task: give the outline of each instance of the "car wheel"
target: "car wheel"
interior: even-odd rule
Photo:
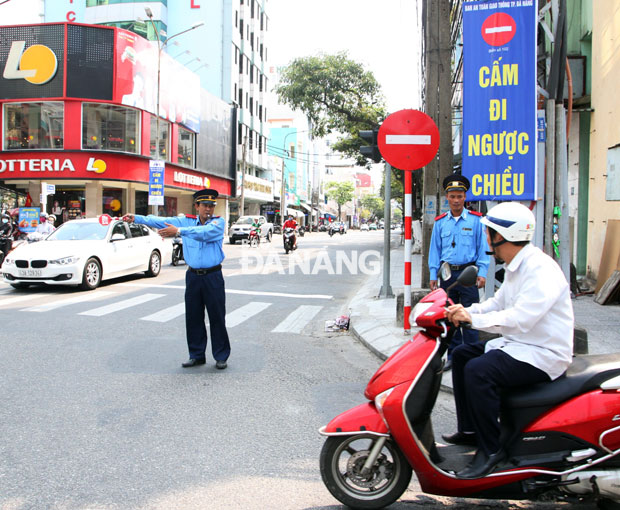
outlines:
[[[231,238],[230,238],[229,239],[229,243],[233,245],[237,242],[233,239]]]
[[[82,282],[80,286],[81,290],[93,290],[98,287],[101,281],[102,272],[100,263],[94,258],[90,258],[86,263],[84,269]]]
[[[160,273],[161,267],[161,257],[158,251],[152,251],[149,261],[149,267],[145,274],[149,277],[156,277]]]
[[[30,285],[25,283],[12,283],[11,286],[16,289],[26,289],[30,287]]]

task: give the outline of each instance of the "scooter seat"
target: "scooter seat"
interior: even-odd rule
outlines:
[[[620,375],[620,354],[607,354],[605,355],[591,355],[575,357],[565,374],[552,382],[535,384],[524,389],[517,389],[505,392],[502,398],[502,405],[509,409],[524,408],[547,407],[563,402],[573,397],[599,388],[603,382],[613,377]]]

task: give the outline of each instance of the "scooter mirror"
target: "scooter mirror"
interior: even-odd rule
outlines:
[[[467,266],[462,272],[457,279],[457,282],[461,285],[467,287],[473,286],[477,283],[478,269],[476,266]]]

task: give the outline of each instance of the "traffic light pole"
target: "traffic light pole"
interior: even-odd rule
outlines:
[[[391,222],[391,167],[386,161],[384,168],[385,168],[384,217],[384,246],[383,269],[383,284],[380,290],[379,297],[382,298],[392,298],[394,295],[390,283],[390,265],[391,261],[390,252]]]

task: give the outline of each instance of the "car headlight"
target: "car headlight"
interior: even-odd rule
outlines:
[[[410,314],[410,324],[414,324],[416,323],[416,319],[431,307],[434,303],[430,302],[431,303],[424,303],[420,302],[415,306]]]
[[[9,258],[5,258],[4,260],[4,264],[9,265],[15,264],[14,263],[14,259]]]
[[[79,257],[75,256],[70,256],[66,257],[63,257],[58,259],[52,260],[49,261],[49,265],[50,264],[66,265],[76,263],[79,259]]]

